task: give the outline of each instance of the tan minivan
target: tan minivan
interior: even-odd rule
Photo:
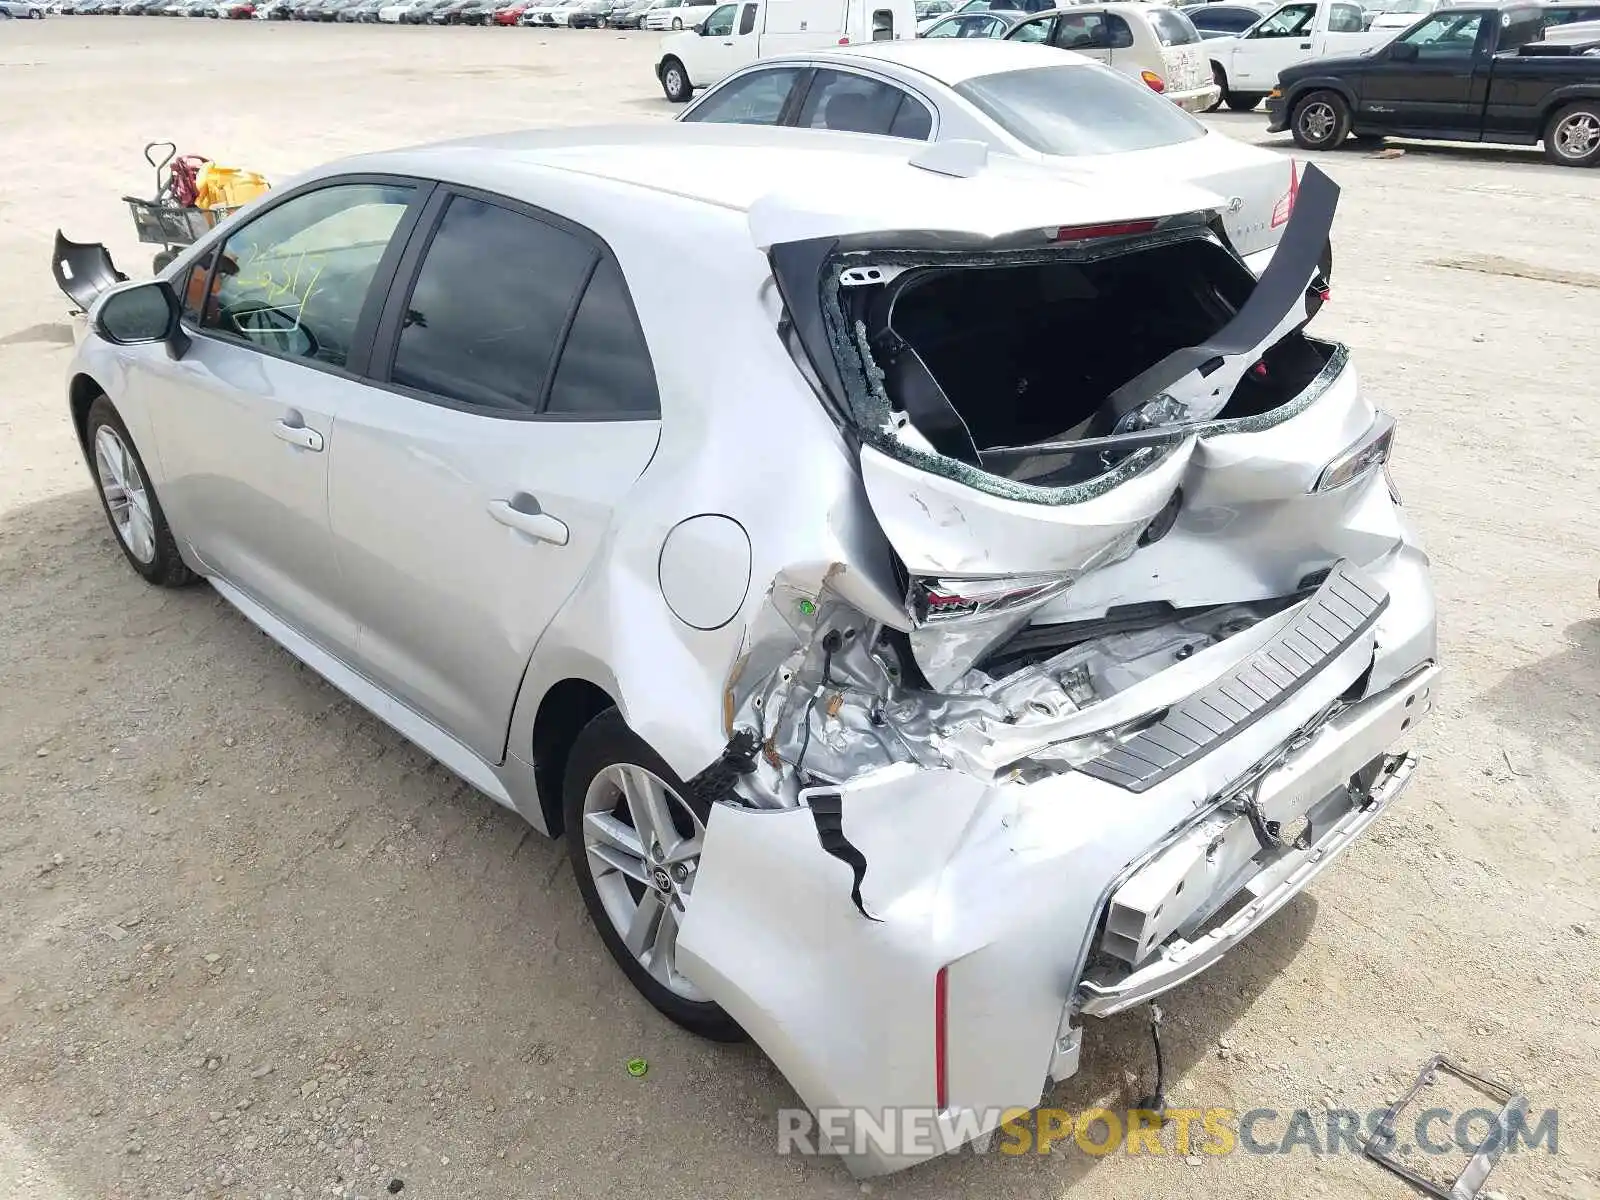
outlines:
[[[1008,40],[1049,44],[1085,55],[1141,81],[1192,113],[1206,112],[1217,104],[1220,95],[1198,32],[1184,13],[1160,3],[1121,2],[1077,5],[1041,15],[1020,23],[1006,34]]]

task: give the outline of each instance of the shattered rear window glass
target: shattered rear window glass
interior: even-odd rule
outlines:
[[[1206,133],[1204,126],[1168,100],[1110,69],[1076,65],[1026,69],[976,77],[954,86],[956,91],[1029,147],[1051,155],[1082,156],[1143,150],[1195,140]]]

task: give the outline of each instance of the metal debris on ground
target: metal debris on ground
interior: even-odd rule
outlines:
[[[1417,1078],[1407,1092],[1388,1109],[1378,1127],[1364,1145],[1365,1156],[1402,1178],[1419,1190],[1440,1200],[1475,1200],[1503,1150],[1511,1140],[1513,1123],[1526,1117],[1529,1105],[1526,1097],[1515,1094],[1506,1085],[1477,1075],[1442,1055],[1436,1055],[1425,1063]],[[1446,1187],[1422,1174],[1396,1157],[1397,1143],[1395,1132],[1400,1112],[1425,1089],[1438,1083],[1440,1074],[1447,1074],[1501,1103],[1502,1107],[1496,1116],[1496,1130],[1487,1137],[1456,1179]]]

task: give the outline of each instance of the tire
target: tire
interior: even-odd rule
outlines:
[[[689,790],[658,755],[629,729],[614,707],[595,717],[579,734],[571,749],[563,783],[564,820],[569,860],[586,908],[607,949],[635,988],[661,1013],[690,1032],[718,1041],[740,1041],[746,1035],[724,1010],[703,996],[674,969],[677,914],[688,903],[699,856],[687,852],[703,836],[705,813],[693,813],[683,798]],[[638,930],[641,948],[637,956],[624,939],[624,930]],[[658,831],[665,822],[666,833],[641,838],[637,831],[641,824]],[[621,787],[635,788],[639,819]],[[646,877],[660,881],[653,886],[643,881]],[[653,807],[657,821],[647,819]]]
[[[693,89],[685,68],[678,59],[670,57],[662,62],[659,72],[659,77],[666,99],[672,103],[687,103],[692,96]]]
[[[1350,135],[1351,114],[1348,104],[1341,95],[1333,91],[1324,90],[1311,93],[1295,102],[1290,124],[1293,140],[1304,150],[1327,151],[1337,149]]]
[[[1226,74],[1220,65],[1213,62],[1211,66],[1213,81],[1220,89],[1217,101],[1207,108],[1205,112],[1214,112],[1228,100],[1228,91]]]
[[[678,31],[682,30],[683,26],[681,18],[673,17],[671,21],[671,29],[674,31]]]
[[[113,536],[131,567],[148,582],[163,587],[184,587],[196,578],[182,559],[144,465],[122,419],[110,400],[102,394],[91,403],[85,427],[85,442],[90,468]],[[139,488],[135,497],[128,497],[130,483]],[[112,484],[119,477],[123,484]]]
[[[1543,136],[1545,154],[1548,160],[1562,166],[1579,167],[1591,167],[1600,162],[1600,101],[1580,100],[1557,111],[1550,119]]]
[[[1230,110],[1237,112],[1250,112],[1257,108],[1264,98],[1262,93],[1246,93],[1230,92],[1225,97],[1225,102]]]

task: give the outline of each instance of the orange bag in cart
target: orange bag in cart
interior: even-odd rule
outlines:
[[[264,177],[254,172],[207,162],[198,170],[194,206],[207,209],[217,207],[233,208],[245,204],[270,188]]]

